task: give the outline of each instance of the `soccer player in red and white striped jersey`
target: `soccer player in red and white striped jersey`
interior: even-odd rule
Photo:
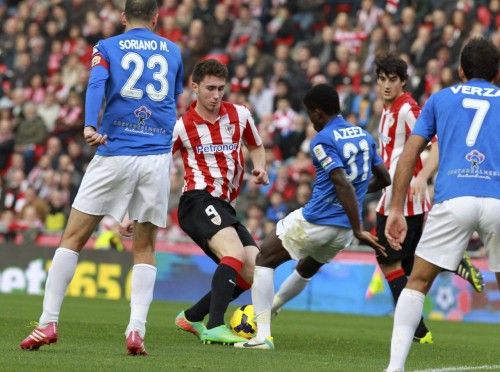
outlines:
[[[248,231],[239,221],[232,205],[239,193],[244,172],[243,144],[247,147],[254,167],[252,171],[252,182],[259,184],[268,183],[268,177],[265,167],[265,150],[249,110],[245,107],[222,101],[228,76],[227,67],[214,59],[200,62],[195,66],[192,77],[192,87],[198,98],[177,122],[174,131],[174,152],[179,151],[183,160],[185,171],[183,194],[180,199],[178,211],[179,223],[181,227],[218,265],[213,276],[211,290],[192,307],[178,314],[175,322],[180,328],[196,335],[205,343],[217,342],[227,344],[243,341],[241,337],[234,335],[224,323],[224,314],[230,302],[251,286],[256,256],[258,252],[257,245]],[[209,318],[205,328],[203,320],[208,313]]]
[[[401,250],[394,250],[388,242],[384,233],[392,197],[392,185],[386,187],[377,207],[377,234],[380,242],[386,249],[387,257],[377,254],[377,261],[389,284],[395,304],[407,282],[407,277],[412,271],[415,250],[422,234],[425,216],[431,207],[427,186],[427,180],[434,172],[437,167],[437,156],[428,159],[424,167],[421,159],[417,159],[413,174],[411,186],[407,189],[407,196],[405,201],[404,214],[408,228],[408,232],[405,240],[401,246]],[[375,62],[376,66],[377,81],[384,103],[384,107],[379,126],[379,133],[381,156],[393,180],[399,158],[415,124],[416,120],[420,113],[420,108],[411,95],[404,90],[408,78],[406,61],[391,53],[385,53],[378,56]],[[469,259],[465,256],[457,270],[460,276],[469,281],[478,292],[483,289],[474,285],[472,278],[479,275],[479,271],[471,264]],[[432,336],[421,319],[414,336],[415,341],[423,343],[432,343]],[[430,151],[434,156],[438,153]]]
[[[185,167],[185,182],[183,191],[200,190],[205,190],[215,197],[220,198],[231,203],[235,200],[239,193],[242,179],[244,174],[243,143],[249,147],[251,157],[253,149],[259,151],[262,143],[253,119],[250,112],[246,107],[225,102],[220,102],[220,109],[218,113],[217,123],[212,123],[201,117],[197,110],[197,100],[191,104],[187,112],[176,123],[173,136],[173,152],[180,151]]]

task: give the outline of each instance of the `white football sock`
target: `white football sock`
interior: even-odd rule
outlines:
[[[40,326],[45,326],[49,323],[54,322],[58,322],[59,314],[67,287],[74,275],[79,255],[78,252],[65,248],[61,247],[56,250],[53,258],[51,266],[49,270],[45,286],[45,291],[43,303],[43,312],[39,320]]]
[[[253,283],[252,286],[252,300],[254,307],[255,315],[257,326],[257,334],[255,338],[261,341],[265,340],[266,337],[271,336],[271,329],[270,325],[271,319],[271,309],[274,292],[274,269],[266,267],[255,266]]]
[[[278,310],[285,304],[302,292],[311,278],[305,278],[300,275],[295,269],[286,279],[282,284],[278,291],[275,295],[273,300],[272,309],[272,313]]]
[[[131,299],[130,304],[131,310],[129,323],[126,330],[126,337],[132,330],[138,330],[143,338],[145,335],[145,327],[148,311],[153,298],[153,293],[157,270],[156,267],[148,264],[135,264],[132,269],[131,290]]]
[[[405,288],[401,293],[397,303],[394,318],[394,323],[391,344],[391,349],[390,362],[387,371],[395,371],[399,370],[403,371],[405,362],[410,349],[415,331],[421,319],[425,295],[418,291]]]

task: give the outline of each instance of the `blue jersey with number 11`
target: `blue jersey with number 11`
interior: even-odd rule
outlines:
[[[354,187],[358,203],[358,211],[361,218],[362,207],[368,187],[372,167],[384,163],[376,151],[376,146],[372,136],[368,132],[345,121],[342,117],[338,116],[327,124],[312,140],[310,145],[313,162],[316,169],[316,177],[311,198],[302,211],[304,218],[309,222],[321,225],[330,225],[351,228],[349,220],[337,196],[334,183],[331,178],[331,173],[338,168],[344,168],[348,179]]]
[[[151,30],[144,28],[134,28],[122,34],[101,41],[95,45],[85,107],[85,125],[98,128],[98,132],[108,136],[107,144],[98,147],[97,154],[106,156],[125,155],[149,155],[171,152],[172,134],[176,119],[176,99],[183,89],[183,67],[179,48],[172,42],[155,34]],[[106,105],[101,123],[98,123],[98,115],[104,97]]]
[[[455,197],[468,196],[500,198],[500,89],[487,81],[479,79],[473,79],[464,84],[458,84],[442,90],[432,95],[426,103],[416,123],[412,134],[419,135],[429,140],[437,133],[439,151],[439,165],[436,183],[435,202],[441,202]]]

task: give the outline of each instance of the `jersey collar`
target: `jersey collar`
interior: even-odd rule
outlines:
[[[222,117],[227,114],[227,110],[226,108],[225,101],[222,101],[218,115],[218,117],[214,123],[212,123],[209,121],[203,118],[197,113],[195,109],[197,102],[196,100],[191,103],[191,104],[189,108],[189,112],[190,118],[195,124],[207,124],[205,123],[213,124],[219,121],[221,117]]]

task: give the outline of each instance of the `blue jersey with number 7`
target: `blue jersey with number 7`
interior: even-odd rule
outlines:
[[[412,134],[421,136],[429,140],[437,133],[439,152],[439,164],[435,192],[435,202],[440,202],[453,198],[463,196],[470,196],[500,198],[500,89],[494,85],[482,79],[473,79],[465,83],[452,86],[433,94],[425,104],[413,130]]]
[[[183,67],[179,48],[171,41],[161,37],[146,28],[134,28],[122,34],[98,42],[94,48],[85,106],[85,126],[94,126],[99,133],[108,135],[107,144],[98,147],[97,154],[106,156],[127,155],[150,155],[171,152],[172,134],[176,119],[176,99],[183,89]],[[105,107],[100,124],[98,117],[104,99]]]
[[[321,225],[329,225],[351,228],[350,222],[337,196],[334,184],[331,179],[331,173],[338,168],[343,168],[347,178],[353,185],[358,203],[358,210],[360,218],[363,204],[371,175],[371,167],[384,163],[377,152],[375,143],[372,136],[366,131],[346,121],[339,115],[331,121],[311,140],[310,149],[314,166],[316,170],[316,175],[311,198],[304,207],[302,212],[305,219],[309,222]]]

